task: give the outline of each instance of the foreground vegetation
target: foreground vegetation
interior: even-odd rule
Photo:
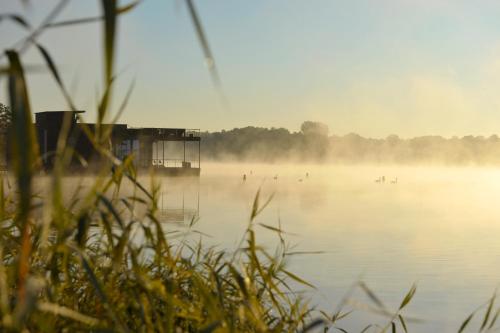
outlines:
[[[306,283],[285,269],[286,249],[284,244],[276,253],[270,254],[256,244],[254,232],[250,224],[242,248],[236,253],[229,253],[213,248],[206,248],[200,243],[193,245],[186,241],[174,241],[180,230],[174,230],[160,223],[156,217],[156,188],[148,192],[124,170],[119,168],[113,176],[98,182],[86,193],[81,193],[65,204],[61,194],[56,193],[39,208],[31,209],[27,219],[21,220],[20,202],[15,197],[2,197],[1,218],[2,222],[0,255],[2,259],[0,269],[0,325],[4,330],[42,332],[85,330],[131,332],[214,331],[295,331],[311,324],[311,308],[288,288],[288,279]],[[137,195],[120,195],[118,189],[122,182],[133,182]],[[143,205],[147,212],[140,218],[135,215],[139,205]],[[257,197],[252,218],[260,211]],[[106,194],[114,193],[109,200]]]
[[[101,0],[102,16],[61,22],[54,21],[68,1],[61,0],[40,27],[34,29],[21,15],[3,14],[0,19],[18,25],[28,33],[16,49],[5,50],[6,65],[0,72],[9,79],[10,138],[13,161],[11,168],[12,186],[7,176],[0,180],[0,330],[8,332],[68,332],[72,331],[117,332],[305,332],[316,329],[346,332],[339,324],[350,313],[344,310],[352,290],[339,303],[338,308],[328,311],[317,310],[295,291],[298,285],[313,286],[285,268],[290,255],[282,228],[266,225],[262,226],[275,232],[280,244],[272,254],[256,242],[254,219],[266,207],[257,193],[246,231],[236,251],[230,252],[188,241],[188,236],[195,226],[194,220],[184,228],[162,224],[157,217],[157,198],[160,190],[153,177],[148,185],[139,182],[133,164],[133,156],[123,161],[116,160],[105,146],[109,133],[99,126],[107,116],[113,87],[116,25],[119,16],[133,10],[138,1],[120,8],[115,0]],[[40,158],[32,121],[28,87],[20,55],[29,47],[36,47],[66,99],[69,109],[76,110],[49,52],[36,39],[46,29],[102,21],[105,71],[102,96],[97,112],[97,131],[86,133],[101,156],[109,163],[88,187],[77,187],[74,193],[68,193],[64,186],[65,168],[73,153],[66,143],[67,130],[60,136],[55,166],[42,192],[34,183],[40,171]],[[352,287],[362,289],[374,305],[371,309],[384,317],[384,325],[367,325],[362,332],[408,331],[408,325],[403,312],[417,290],[413,286],[395,311],[390,311],[364,283],[358,282]],[[493,330],[499,313],[492,299],[477,310],[484,312],[479,331]],[[206,56],[211,54],[192,1],[186,1]],[[468,327],[475,312],[462,323],[459,332]],[[124,187],[132,187],[132,191],[123,191]],[[126,107],[125,100],[119,113]],[[212,76],[217,77],[212,66]]]

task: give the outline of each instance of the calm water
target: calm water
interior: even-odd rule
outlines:
[[[409,315],[423,319],[424,323],[410,324],[412,332],[455,332],[468,314],[492,295],[500,280],[500,169],[485,168],[386,167],[374,166],[352,167],[205,164],[200,181],[188,182],[177,179],[164,179],[164,196],[161,205],[172,219],[192,214],[199,213],[200,220],[196,228],[211,236],[204,238],[206,242],[232,248],[240,239],[247,224],[254,195],[261,186],[264,198],[274,192],[274,199],[255,222],[277,226],[280,220],[283,229],[293,234],[287,239],[296,246],[296,251],[326,251],[322,254],[295,256],[290,263],[290,268],[316,285],[318,290],[309,294],[318,306],[327,310],[333,310],[355,280],[362,278],[389,307],[397,307],[413,282],[418,283],[417,295],[405,311]],[[385,322],[382,318],[368,316],[360,309],[357,314],[349,317],[339,325],[354,331],[371,322]],[[276,241],[275,236],[264,228],[257,227],[260,243],[272,249]],[[356,301],[367,302],[360,291],[352,295]],[[381,176],[386,176],[385,184],[374,181]],[[397,184],[390,183],[397,176]],[[243,174],[247,175],[246,181],[242,180]]]
[[[276,226],[280,223],[283,229],[290,233],[287,238],[296,251],[325,251],[321,254],[292,256],[289,268],[317,286],[317,291],[309,290],[308,295],[319,308],[332,312],[354,282],[362,278],[390,308],[396,308],[413,283],[417,284],[417,293],[404,313],[421,319],[425,322],[409,324],[411,332],[456,332],[464,319],[478,306],[486,302],[500,282],[500,169],[489,168],[344,166],[209,164],[204,163],[201,179],[162,178],[163,194],[160,199],[163,220],[172,222],[187,221],[193,216],[200,216],[195,228],[205,234],[203,242],[218,245],[222,248],[234,249],[243,234],[248,222],[254,197],[258,189],[262,188],[261,202],[274,192],[274,198],[255,222],[258,242],[271,250],[277,243],[276,235],[257,224],[261,223]],[[386,319],[368,314],[365,310],[358,310],[338,324],[352,332],[358,332],[369,323],[385,323]],[[351,295],[355,301],[370,304],[360,290]],[[66,193],[71,193],[79,181],[70,181]],[[375,182],[380,176],[385,176],[385,183]],[[179,224],[171,224],[172,229],[179,229]],[[397,184],[390,182],[397,177]],[[200,234],[193,234],[197,241]]]

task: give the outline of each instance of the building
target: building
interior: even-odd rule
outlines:
[[[123,124],[106,124],[100,126],[100,132],[109,132],[108,148],[117,158],[123,159],[132,154],[134,159],[134,163],[138,170],[154,168],[158,174],[171,175],[192,175],[199,176],[200,172],[201,139],[199,129],[194,130],[178,128],[133,128]],[[98,130],[96,124],[78,122],[78,115],[85,111],[47,111],[35,113],[35,125],[42,159],[45,169],[50,170],[53,166],[55,153],[57,149],[57,143],[66,118],[69,125],[67,144],[75,150],[69,167],[92,169],[92,166],[99,166],[102,160],[99,154],[87,133],[94,133]]]

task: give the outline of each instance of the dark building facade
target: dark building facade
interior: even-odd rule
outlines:
[[[200,131],[180,128],[132,128],[124,124],[116,124],[112,125],[101,125],[100,131],[110,131],[108,147],[116,157],[122,160],[133,153],[134,163],[139,170],[154,168],[159,174],[172,175],[200,175],[200,166],[201,146]],[[74,156],[70,166],[77,168],[100,165],[101,160],[86,132],[95,133],[97,125],[90,123],[79,123],[78,114],[84,111],[48,111],[35,113],[35,125],[42,159],[45,169],[51,170],[59,138],[66,120],[69,125],[67,144],[74,149]]]

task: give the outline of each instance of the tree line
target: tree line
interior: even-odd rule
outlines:
[[[300,131],[293,132],[283,128],[267,128],[251,126],[213,132],[202,132],[203,159],[240,161],[275,162],[289,161],[300,162],[358,163],[444,164],[455,165],[493,165],[500,164],[500,139],[496,134],[488,137],[480,136],[469,136],[445,138],[441,136],[423,136],[405,139],[395,135],[390,135],[385,138],[367,138],[354,133],[343,135],[329,135],[327,126],[319,122],[307,121],[302,124]]]

